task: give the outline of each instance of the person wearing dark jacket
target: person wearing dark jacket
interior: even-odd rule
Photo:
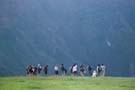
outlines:
[[[48,74],[48,66],[47,64],[44,68],[44,71],[46,77]]]

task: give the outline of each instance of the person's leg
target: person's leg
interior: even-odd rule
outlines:
[[[103,71],[103,78],[105,75],[105,71]]]
[[[85,76],[84,75],[83,71],[79,72],[81,73],[81,76]]]

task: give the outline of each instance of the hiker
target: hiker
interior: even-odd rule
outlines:
[[[71,66],[70,65],[69,70],[71,74],[71,77],[73,75],[73,71],[72,70],[73,66]]]
[[[97,75],[100,76],[101,76],[102,69],[100,64],[98,64],[97,67]]]
[[[61,64],[61,66],[62,76],[66,75],[65,74],[64,68],[65,70],[65,68],[63,64]]]
[[[40,64],[38,64],[37,67],[38,75],[40,75],[42,68]]]
[[[77,64],[74,64],[72,68],[72,72],[74,76],[77,75],[77,66],[78,68]]]
[[[44,71],[46,77],[48,74],[48,66],[47,64],[44,68]]]
[[[88,72],[91,77],[92,75],[92,67],[89,63],[87,70],[88,68]]]
[[[26,76],[29,76],[29,65],[27,65],[26,68]]]
[[[67,73],[67,69],[65,67],[64,72],[65,70],[65,76]]]
[[[29,76],[32,76],[33,74],[33,69],[32,65],[30,65],[28,66]]]
[[[55,72],[55,75],[58,76],[59,72],[59,65],[57,63],[54,68]]]
[[[36,65],[33,69],[33,75],[36,76],[37,76],[37,69]]]
[[[105,68],[106,68],[104,64],[102,64],[101,67],[102,71],[101,72],[101,76],[103,76],[104,78],[105,74]]]
[[[97,76],[97,72],[94,70],[92,74],[92,77],[96,77]]]
[[[65,76],[67,72],[67,70],[64,66],[64,64],[61,64],[61,66],[62,76]]]
[[[80,75],[83,76],[84,76],[84,72],[85,70],[83,64],[80,66]]]

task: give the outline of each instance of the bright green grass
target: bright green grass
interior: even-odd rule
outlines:
[[[135,78],[121,78],[111,77],[101,78],[83,77],[69,77],[71,76],[63,77],[57,77],[54,76],[50,77],[1,77],[0,80],[0,90],[135,90]]]

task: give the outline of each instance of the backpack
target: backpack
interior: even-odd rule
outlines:
[[[44,67],[44,71],[48,71],[48,67]]]
[[[63,69],[65,70],[65,73],[67,73],[67,69]]]
[[[99,72],[103,71],[102,70],[101,66],[99,66],[98,69]]]
[[[88,66],[88,70],[92,70],[92,67],[90,66]]]
[[[63,65],[61,68],[61,69],[63,72],[65,68],[64,67]]]

